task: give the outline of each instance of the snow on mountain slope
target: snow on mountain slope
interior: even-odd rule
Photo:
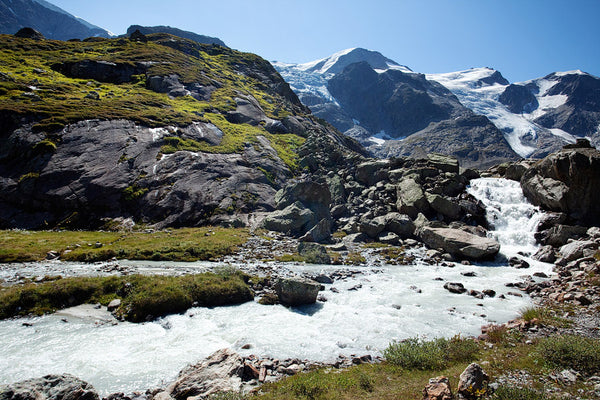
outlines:
[[[487,81],[496,71],[488,68],[475,68],[469,70],[449,73],[435,74],[426,74],[427,79],[436,81],[444,86],[457,96],[461,103],[478,114],[487,116],[498,128],[504,132],[506,139],[514,151],[522,157],[528,157],[536,150],[535,141],[538,135],[538,127],[526,119],[510,112],[506,106],[499,102],[498,98],[504,91],[508,85],[499,82]]]
[[[449,73],[435,74],[427,74],[427,79],[434,80],[442,84],[455,94],[464,105],[478,114],[485,115],[502,131],[513,150],[523,157],[531,156],[538,148],[538,140],[541,134],[550,134],[567,143],[572,143],[576,140],[575,136],[561,129],[555,128],[546,128],[534,122],[539,118],[565,105],[570,97],[566,94],[556,94],[551,90],[559,83],[561,79],[570,75],[588,75],[580,70],[554,73],[545,77],[512,85],[489,78],[499,72],[488,68],[475,68],[469,70]],[[519,112],[512,111],[500,99],[510,85],[524,88],[531,93],[537,104],[526,104],[530,109],[524,109]]]

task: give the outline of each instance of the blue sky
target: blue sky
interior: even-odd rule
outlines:
[[[419,72],[429,73],[448,72],[476,67],[491,67],[497,69],[512,82],[528,80],[556,71],[580,69],[600,77],[600,0],[345,0],[200,0],[49,0],[54,4],[88,21],[118,34],[124,33],[129,25],[168,25],[219,38],[232,48],[255,53],[267,59],[288,62],[306,62],[325,57],[340,50],[353,47],[362,47],[380,52],[386,56]]]

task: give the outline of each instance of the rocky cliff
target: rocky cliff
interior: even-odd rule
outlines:
[[[288,180],[301,172],[300,154],[307,139],[324,141],[341,154],[354,153],[330,126],[317,122],[270,64],[257,56],[164,34],[135,34],[131,39],[93,40],[82,42],[64,42],[0,36],[0,47],[3,60],[0,80],[0,227],[38,228],[62,226],[76,228],[96,228],[109,225],[114,218],[132,218],[135,222],[171,226],[191,226],[222,222],[241,225],[252,222],[254,213],[274,209],[274,194]]]

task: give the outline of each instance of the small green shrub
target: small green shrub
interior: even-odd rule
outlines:
[[[36,154],[40,154],[53,153],[57,150],[57,144],[52,141],[48,139],[44,139],[33,146],[33,150]]]
[[[551,397],[542,392],[537,391],[533,389],[527,388],[510,387],[504,386],[500,386],[495,392],[491,398],[491,399],[496,400],[551,400],[555,397]]]
[[[429,341],[425,341],[418,338],[411,338],[398,342],[392,342],[384,352],[384,356],[391,364],[400,366],[407,369],[428,370],[440,370],[445,368],[453,363],[470,361],[475,359],[478,349],[477,344],[471,339],[464,339],[457,336],[451,339],[439,338]]]
[[[600,339],[589,338],[572,335],[562,335],[547,338],[540,342],[538,346],[539,351],[543,359],[552,367],[565,368],[571,368],[585,374],[594,374],[600,372]]]
[[[31,172],[30,172],[19,177],[19,183],[23,182],[29,179],[38,179],[39,177],[39,173]]]
[[[127,201],[133,201],[141,197],[149,191],[149,189],[147,188],[140,188],[135,184],[130,186],[129,186],[123,190],[123,198]]]

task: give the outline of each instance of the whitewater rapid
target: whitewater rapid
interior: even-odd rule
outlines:
[[[347,268],[360,273],[351,278],[326,285],[322,295],[328,300],[314,305],[290,309],[279,305],[265,306],[252,302],[236,306],[212,308],[194,308],[181,315],[173,315],[154,322],[139,324],[126,323],[104,324],[91,319],[60,315],[0,321],[0,383],[7,383],[54,373],[71,373],[94,385],[101,394],[138,391],[158,387],[172,380],[184,366],[196,362],[221,348],[229,347],[245,355],[308,359],[316,361],[333,361],[340,355],[379,355],[391,340],[417,336],[430,337],[479,334],[481,325],[509,320],[531,303],[524,293],[521,298],[508,293],[516,290],[504,284],[522,281],[522,275],[538,272],[551,273],[551,265],[529,261],[532,267],[524,272],[497,262],[473,265],[456,264],[452,267],[429,265],[419,261],[407,266],[375,265]],[[520,211],[521,198],[506,195],[516,190],[512,181],[479,179],[472,182],[471,193],[498,211],[493,218],[496,228],[495,234],[502,243],[504,255],[509,256],[519,251],[530,253],[535,249],[528,223],[537,212],[530,205]],[[494,289],[498,296],[479,299],[471,296],[453,294],[442,288],[445,282],[461,282],[470,290]],[[272,267],[292,270],[298,273],[324,273],[340,270],[340,266],[279,264]],[[206,270],[210,263],[146,263],[157,272],[166,269]],[[53,264],[56,268],[69,269],[69,264]],[[79,265],[71,265],[72,269],[85,268]],[[416,255],[422,255],[425,250],[419,249]]]

